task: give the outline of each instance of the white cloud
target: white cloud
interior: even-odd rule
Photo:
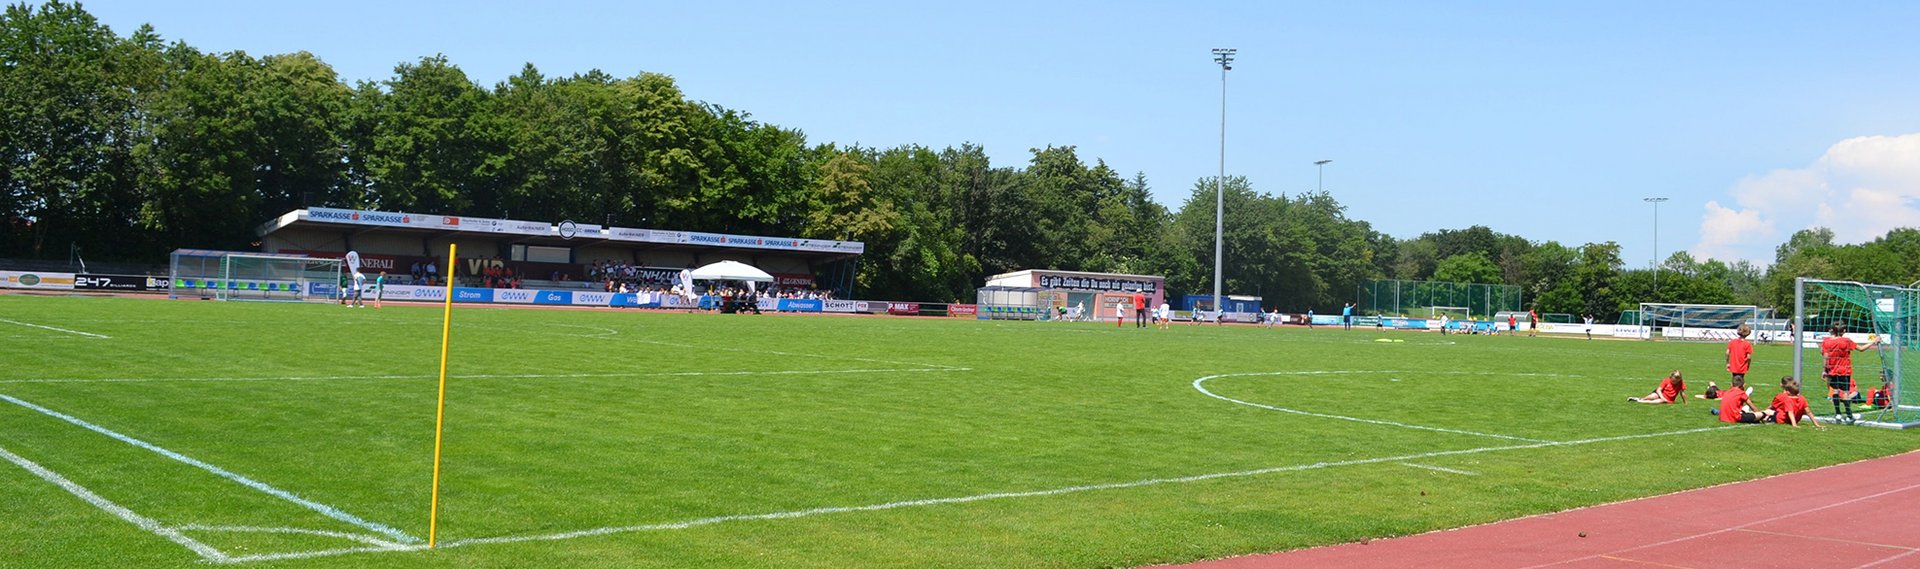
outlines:
[[[1691,252],[1696,258],[1745,259],[1764,263],[1771,262],[1773,249],[1796,230],[1817,226],[1832,228],[1837,242],[1854,243],[1872,240],[1897,227],[1920,227],[1920,133],[1893,136],[1874,136],[1846,139],[1831,146],[1818,160],[1804,168],[1777,170],[1739,180],[1729,192],[1735,210],[1716,201],[1707,202],[1700,227],[1700,239]]]
[[[1734,210],[1721,206],[1718,201],[1709,201],[1706,205],[1707,211],[1700,229],[1700,239],[1691,252],[1696,258],[1741,259],[1738,244],[1765,239],[1775,234],[1773,221],[1762,218],[1759,211],[1750,209],[1744,210]]]

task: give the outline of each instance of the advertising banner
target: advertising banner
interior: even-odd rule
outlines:
[[[886,310],[889,314],[902,315],[918,315],[920,307],[918,303],[906,302],[888,302],[886,305]]]
[[[978,314],[978,305],[968,304],[952,304],[947,307],[948,314],[952,316],[974,316]]]
[[[1141,291],[1150,295],[1157,291],[1157,283],[1153,281],[1110,278],[1103,278],[1057,275],[1041,275],[1037,277],[1039,288],[1096,291]]]
[[[520,289],[490,289],[492,292],[492,302],[507,303],[518,303],[525,304],[534,303],[535,291]],[[456,300],[460,300],[457,296]]]
[[[493,302],[494,289],[455,287],[453,302],[474,303],[489,303]]]
[[[822,303],[822,312],[845,313],[855,312],[857,305],[856,301],[844,300],[824,300]]]
[[[797,287],[808,288],[813,286],[815,281],[812,275],[808,274],[780,273],[769,273],[775,280],[775,286],[780,287]]]
[[[571,291],[535,291],[534,303],[541,304],[569,305],[573,304],[573,297],[574,293]]]
[[[166,278],[141,276],[80,274],[75,276],[74,289],[85,290],[145,291],[150,290],[165,290],[169,284]]]
[[[614,293],[600,292],[572,292],[570,302],[575,305],[608,306],[612,304]]]
[[[795,312],[819,312],[823,311],[823,301],[815,299],[791,299],[783,298],[776,301],[776,309],[780,311]]]
[[[70,290],[75,288],[75,274],[68,273],[24,272],[12,271],[0,271],[0,287],[9,288],[34,289],[50,289]]]

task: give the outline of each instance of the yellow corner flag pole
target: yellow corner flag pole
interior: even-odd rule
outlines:
[[[435,437],[433,467],[432,494],[430,504],[430,525],[428,543],[430,549],[435,547],[437,535],[437,524],[442,438],[446,390],[446,375],[451,316],[451,302],[454,295],[453,288],[452,267],[456,266],[457,244],[449,244],[448,260],[446,265],[449,269],[445,297],[445,305],[443,319],[443,334],[439,373],[438,401],[436,415]]]

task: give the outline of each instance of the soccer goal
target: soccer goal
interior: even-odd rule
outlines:
[[[1838,395],[1860,402],[1852,407],[1861,425],[1898,429],[1920,427],[1920,359],[1905,361],[1916,356],[1916,332],[1920,330],[1920,289],[1902,286],[1796,278],[1794,329],[1797,344],[1794,354],[1795,377],[1800,380],[1805,395],[1816,411],[1828,405],[1829,390],[1824,377],[1825,360],[1819,346],[1831,335],[1832,326],[1839,325],[1846,336],[1862,346],[1875,342],[1874,348],[1852,354],[1852,389]],[[1884,385],[1889,386],[1886,404],[1876,405],[1868,393]]]
[[[300,255],[181,249],[171,255],[170,298],[195,297],[222,300],[310,301],[324,302],[334,300],[345,288],[347,274],[342,259],[317,258]]]
[[[1653,303],[1640,303],[1636,325],[1645,327],[1646,333],[1641,336],[1646,339],[1657,338],[1676,341],[1698,341],[1723,343],[1736,338],[1738,328],[1743,325],[1750,326],[1754,333],[1748,339],[1757,342],[1787,341],[1786,320],[1774,318],[1772,309],[1748,305],[1728,305]]]

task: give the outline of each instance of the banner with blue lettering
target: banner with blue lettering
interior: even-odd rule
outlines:
[[[578,305],[608,306],[613,304],[614,293],[600,292],[572,292],[570,300],[571,304]]]

